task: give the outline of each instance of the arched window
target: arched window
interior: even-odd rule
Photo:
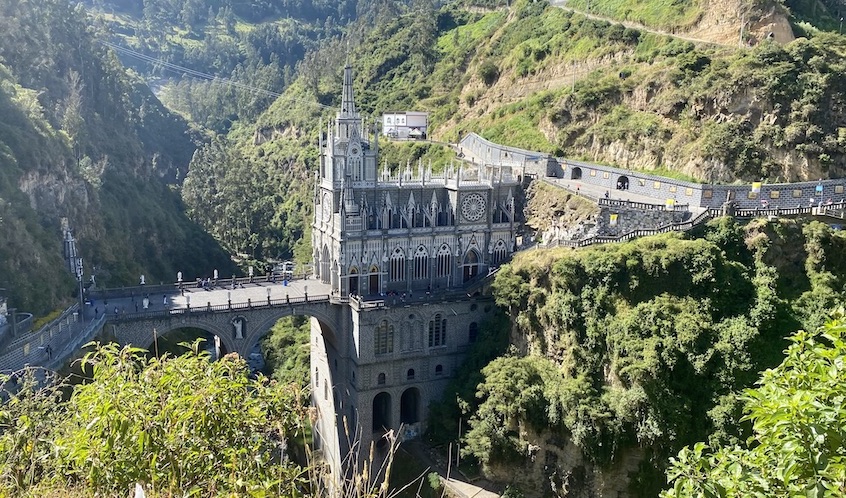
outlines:
[[[384,385],[386,382],[386,378],[385,373],[379,373],[377,377],[377,384],[380,385]]]
[[[493,250],[493,264],[497,265],[502,263],[507,257],[508,251],[506,245],[502,239],[499,239],[496,244]]]
[[[324,245],[322,252],[322,255],[320,263],[320,278],[323,283],[330,283],[330,267],[331,263],[328,246]]]
[[[383,354],[392,353],[394,348],[394,328],[393,324],[389,324],[387,320],[384,320],[377,326],[374,338],[374,353],[378,355]]]
[[[472,322],[469,326],[468,337],[470,343],[472,343],[476,341],[478,334],[478,325],[476,322]]]
[[[390,265],[390,281],[395,282],[405,280],[405,255],[402,249],[396,246],[391,256]]]
[[[443,375],[443,365],[438,364],[435,368],[435,374],[436,376],[440,376]]]
[[[437,253],[437,277],[446,277],[450,275],[452,266],[452,257],[449,246],[446,244],[442,244]]]
[[[407,380],[414,380],[415,376],[415,370],[413,369],[408,369],[407,374]]]
[[[424,246],[419,246],[416,251],[414,257],[414,279],[419,280],[428,279],[429,275],[429,262],[428,253]]]
[[[442,315],[438,312],[429,323],[429,340],[428,338],[429,347],[437,347],[446,345],[446,320],[442,318]]]

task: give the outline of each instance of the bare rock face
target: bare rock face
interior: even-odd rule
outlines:
[[[19,187],[29,198],[31,208],[49,219],[57,220],[61,217],[71,215],[75,212],[80,212],[88,209],[91,202],[85,181],[80,178],[75,178],[62,172],[45,172],[31,171],[23,174],[19,181]]]
[[[782,8],[775,6],[766,7],[762,10],[750,9],[747,3],[737,0],[711,0],[706,2],[704,14],[698,23],[683,35],[693,38],[725,45],[755,44],[768,38],[782,44],[788,43],[795,39],[787,17],[787,13]]]

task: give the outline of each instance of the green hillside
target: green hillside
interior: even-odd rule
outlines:
[[[655,32],[631,28],[539,2],[519,0],[506,7],[495,3],[459,2],[437,8],[430,2],[416,2],[393,17],[359,19],[347,27],[345,36],[326,39],[299,63],[296,79],[272,105],[253,122],[237,122],[224,141],[231,158],[219,161],[233,177],[269,178],[284,189],[238,200],[239,208],[220,218],[208,214],[196,218],[220,240],[244,240],[230,229],[241,218],[257,219],[254,242],[227,242],[227,248],[259,258],[290,256],[299,237],[307,232],[310,187],[308,180],[314,172],[318,123],[330,121],[339,98],[341,69],[347,59],[354,65],[358,106],[375,122],[385,110],[412,109],[429,111],[433,138],[453,142],[461,131],[474,131],[501,143],[642,170],[654,170],[708,181],[731,182],[764,178],[779,181],[846,176],[845,81],[843,77],[846,37],[824,32],[783,45],[751,36],[745,49],[713,42],[698,44]],[[386,157],[393,166],[424,156],[442,164],[450,156],[434,147],[422,150],[382,142]],[[189,176],[185,199],[192,213],[223,211],[212,204],[231,197],[216,197],[213,189],[199,190]],[[743,4],[749,20],[786,19],[786,7],[765,3]],[[669,19],[663,3],[641,3],[658,9],[659,16],[628,16],[648,25],[654,18]],[[308,248],[301,246],[300,257],[308,259]],[[205,154],[196,159],[214,165]],[[683,19],[698,17],[684,10]],[[613,4],[596,2],[593,9]]]
[[[196,142],[185,121],[168,112],[140,81],[129,76],[106,49],[95,41],[95,32],[83,9],[57,0],[36,0],[29,2],[2,0],[0,4],[0,138],[0,216],[3,235],[0,239],[0,287],[8,289],[11,306],[41,314],[68,302],[74,287],[61,259],[60,218],[66,217],[75,231],[88,274],[95,269],[100,285],[129,285],[144,272],[150,281],[174,279],[177,269],[195,276],[215,265],[231,271],[229,259],[213,239],[185,217],[180,199],[170,187],[179,175],[184,175]]]

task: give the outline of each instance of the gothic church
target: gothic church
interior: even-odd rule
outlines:
[[[331,285],[333,296],[348,306],[347,330],[331,330],[312,319],[312,384],[314,404],[318,409],[318,439],[332,465],[349,450],[348,438],[359,440],[364,449],[386,431],[404,429],[404,437],[412,437],[423,430],[430,401],[438,399],[479,332],[479,327],[493,307],[489,299],[469,297],[465,288],[488,275],[489,271],[510,258],[516,243],[515,197],[521,185],[510,167],[457,161],[436,174],[430,165],[406,165],[393,171],[386,166],[379,170],[379,130],[367,130],[354,102],[352,68],[344,69],[341,107],[334,121],[319,138],[320,159],[315,188],[312,240],[315,277]],[[351,434],[342,433],[346,425]]]

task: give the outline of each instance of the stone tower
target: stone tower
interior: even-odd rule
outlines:
[[[459,161],[436,173],[430,164],[407,164],[392,171],[386,166],[379,170],[378,129],[367,130],[353,100],[353,71],[348,65],[344,70],[341,106],[332,125],[322,132],[319,141],[320,157],[315,188],[312,240],[315,277],[331,285],[332,295],[350,309],[345,330],[329,330],[328,326],[312,319],[312,394],[319,413],[318,438],[326,458],[334,468],[350,449],[343,426],[364,449],[387,431],[404,427],[404,437],[411,437],[423,431],[429,402],[439,398],[477,333],[492,303],[467,296],[466,287],[487,275],[490,270],[510,258],[516,243],[515,195],[520,187],[510,168],[497,165],[477,165]]]

